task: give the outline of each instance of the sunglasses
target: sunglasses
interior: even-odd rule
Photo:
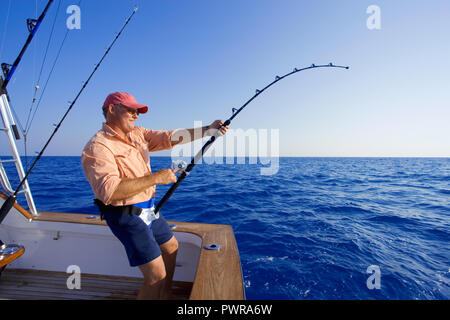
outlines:
[[[140,112],[136,109],[129,108],[123,105],[119,104],[116,106],[119,106],[124,109],[131,115],[135,115],[139,116]]]

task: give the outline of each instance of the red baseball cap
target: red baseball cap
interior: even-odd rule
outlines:
[[[107,108],[110,104],[117,105],[115,104],[120,104],[125,106],[129,108],[136,109],[140,112],[139,113],[143,114],[147,113],[148,109],[148,106],[147,106],[137,103],[136,99],[131,95],[125,92],[115,92],[108,95],[103,105],[102,109],[103,109]]]

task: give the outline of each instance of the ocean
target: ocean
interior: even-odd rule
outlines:
[[[245,159],[245,163],[204,163],[196,166],[161,211],[166,219],[193,222],[228,224],[233,227],[239,250],[247,299],[450,299],[450,158],[280,158],[278,172],[273,175],[261,175],[261,169],[268,166]],[[99,213],[93,202],[93,194],[82,170],[80,157],[43,157],[30,175],[29,181],[38,210],[83,213]],[[171,166],[171,157],[152,157],[151,164],[153,172]],[[158,186],[156,198],[160,200],[169,186]],[[10,176],[15,175],[15,169],[6,162],[5,167]],[[18,202],[26,207],[23,197]],[[13,184],[17,186],[17,179],[12,179]]]

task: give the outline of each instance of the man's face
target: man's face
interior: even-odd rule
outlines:
[[[129,108],[125,106],[121,105],[114,105],[113,107],[114,109],[112,113],[113,123],[118,127],[126,134],[127,134],[133,130],[135,125],[134,124],[136,120],[137,120],[139,116],[139,112],[135,109]]]

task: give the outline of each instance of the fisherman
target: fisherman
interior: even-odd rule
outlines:
[[[149,152],[171,149],[174,145],[187,143],[207,135],[214,135],[220,128],[220,136],[226,133],[228,126],[222,127],[222,121],[216,120],[211,125],[200,128],[179,130],[150,130],[134,125],[139,115],[148,112],[148,106],[139,104],[133,96],[123,91],[109,94],[102,107],[106,121],[103,126],[85,146],[81,159],[84,172],[92,188],[96,198],[95,202],[99,208],[102,217],[107,223],[113,233],[125,247],[130,266],[138,266],[144,276],[144,283],[137,297],[139,299],[168,299],[175,266],[178,243],[164,217],[160,213],[154,214],[154,201],[156,185],[175,183],[177,178],[171,169],[164,169],[151,173]]]

